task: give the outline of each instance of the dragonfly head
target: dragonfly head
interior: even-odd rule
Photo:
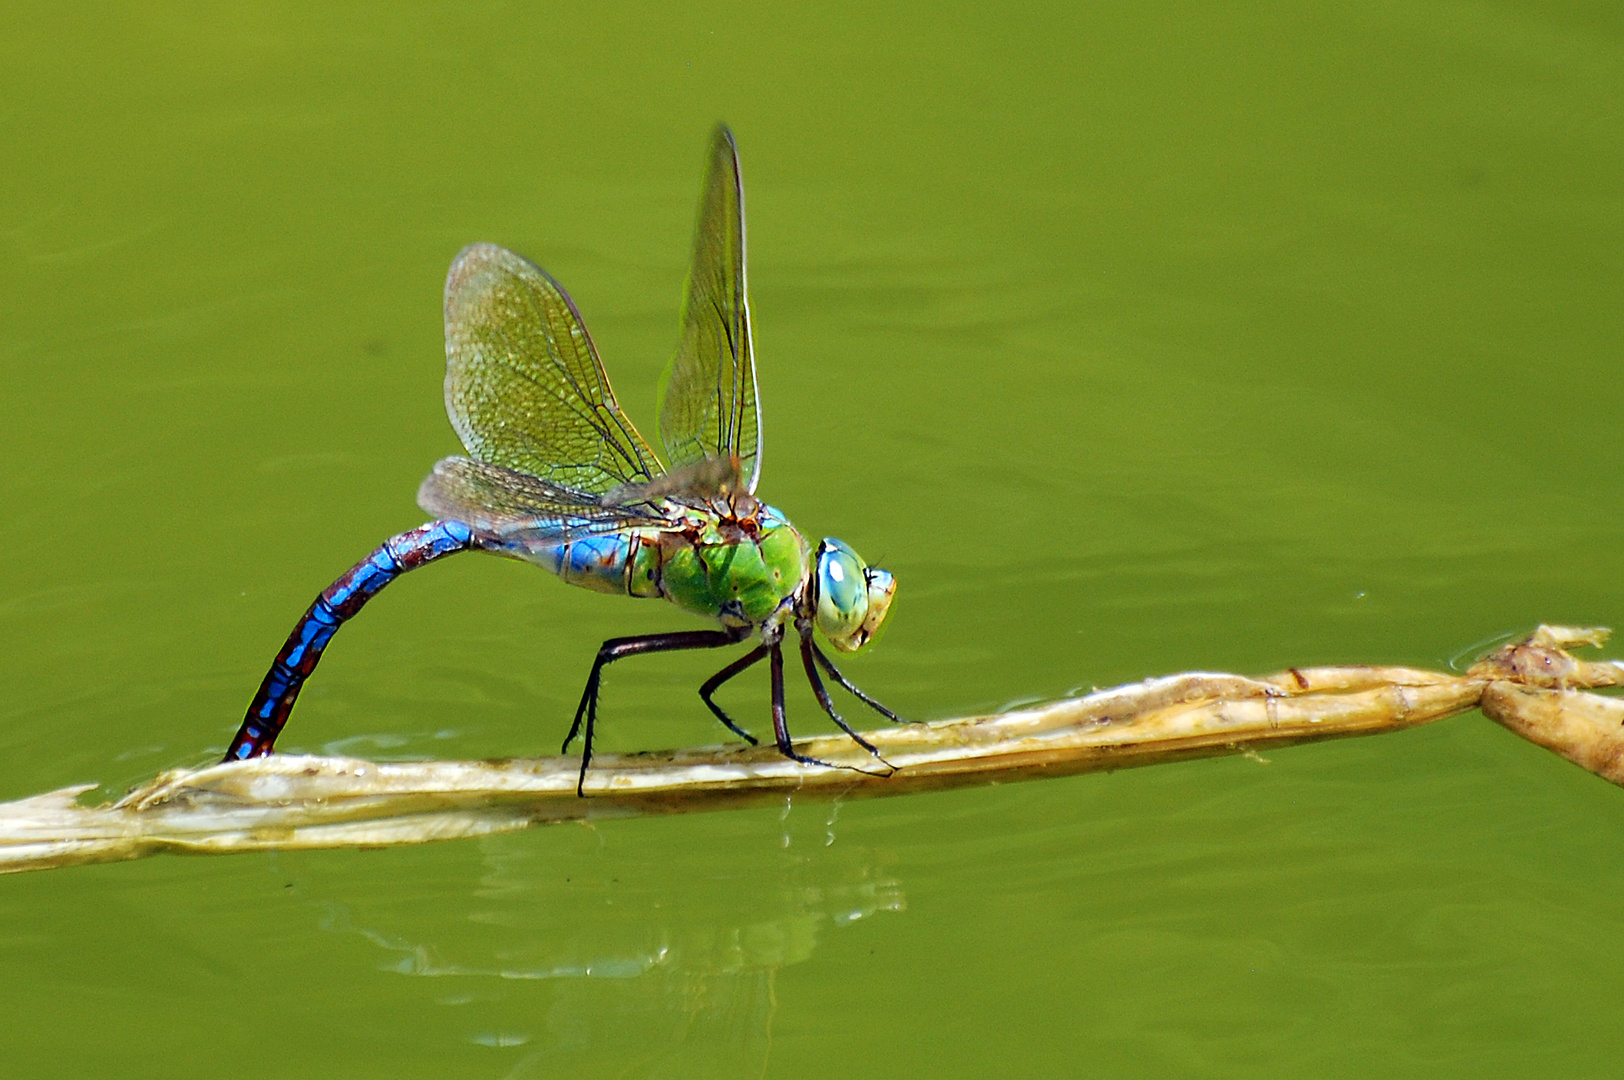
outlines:
[[[835,649],[845,652],[856,651],[871,641],[887,617],[896,586],[895,578],[887,571],[867,566],[851,547],[836,539],[826,537],[818,546],[813,580],[816,624]]]

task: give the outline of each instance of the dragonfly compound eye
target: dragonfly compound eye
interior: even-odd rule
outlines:
[[[869,606],[869,584],[867,568],[853,550],[841,541],[825,538],[818,549],[816,572],[817,597],[816,620],[818,627],[834,647],[843,651],[854,651],[868,635],[862,633]]]

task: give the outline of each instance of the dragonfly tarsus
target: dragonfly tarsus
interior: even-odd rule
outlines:
[[[758,740],[749,732],[737,725],[713,699],[712,695],[725,683],[766,657],[769,650],[769,646],[761,645],[716,673],[701,686],[699,694],[710,711],[729,729],[743,738],[751,745],[759,745]]]
[[[629,656],[660,652],[721,647],[738,643],[742,638],[740,632],[733,630],[704,630],[676,632],[610,639],[601,645],[588,678],[570,730],[561,747],[561,752],[566,751],[578,734],[582,734],[584,720],[584,749],[577,789],[579,795],[584,795],[584,780],[591,758],[597,704],[603,668],[608,664]]]
[[[835,682],[890,721],[896,723],[910,723],[864,692],[845,677],[809,637],[804,639],[816,661]]]

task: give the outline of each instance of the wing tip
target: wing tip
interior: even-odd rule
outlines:
[[[452,260],[450,273],[455,274],[460,270],[471,269],[512,254],[505,248],[492,242],[474,242],[463,247]]]
[[[416,503],[420,509],[439,518],[447,516],[443,511],[447,505],[440,497],[443,478],[454,467],[451,463],[469,460],[458,456],[447,456],[435,462],[430,471],[421,482],[416,494]]]
[[[476,242],[463,247],[453,259],[448,269],[444,292],[445,307],[448,319],[461,298],[469,294],[468,283],[492,265],[504,261],[504,257],[510,257],[511,253],[498,245],[486,242]]]
[[[479,286],[477,279],[494,268],[514,277],[537,277],[547,288],[560,294],[579,320],[579,313],[564,287],[545,269],[527,257],[495,243],[478,242],[464,246],[453,259],[447,274],[445,293],[448,317],[454,304],[460,305],[482,295],[486,291]]]
[[[739,158],[736,138],[728,123],[718,121],[713,130],[711,140],[711,157],[714,167],[721,167],[731,171],[736,179],[739,171]]]

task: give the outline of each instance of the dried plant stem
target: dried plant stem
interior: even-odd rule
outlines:
[[[0,873],[126,859],[163,851],[203,853],[402,844],[477,835],[575,819],[696,811],[795,797],[851,798],[1143,765],[1408,728],[1477,708],[1506,727],[1614,783],[1624,785],[1624,702],[1584,691],[1624,684],[1624,667],[1613,661],[1578,661],[1565,650],[1606,640],[1603,630],[1542,627],[1527,639],[1499,650],[1462,675],[1389,667],[1304,668],[1260,679],[1204,672],[1170,676],[1023,710],[865,732],[882,757],[872,757],[842,735],[798,741],[799,751],[842,768],[817,768],[786,760],[772,748],[710,747],[658,753],[595,756],[583,799],[574,794],[578,764],[574,758],[380,764],[351,759],[283,755],[162,774],[115,804],[81,808],[76,800],[91,784],[0,805]]]

